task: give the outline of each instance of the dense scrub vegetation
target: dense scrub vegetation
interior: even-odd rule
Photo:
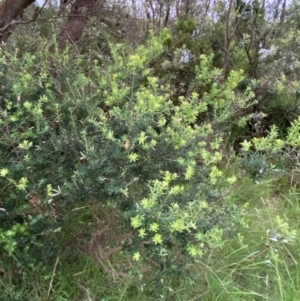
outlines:
[[[298,300],[300,293],[299,184],[300,106],[299,37],[300,23],[297,3],[258,1],[238,1],[148,2],[148,11],[138,4],[104,3],[96,13],[89,5],[83,23],[86,28],[78,40],[73,40],[65,31],[77,8],[73,2],[57,5],[52,1],[41,9],[30,6],[22,18],[27,18],[35,10],[33,22],[22,21],[14,31],[7,33],[4,22],[0,61],[0,300],[275,300]]]

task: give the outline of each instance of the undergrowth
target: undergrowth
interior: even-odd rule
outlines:
[[[214,68],[212,55],[201,54],[196,65],[190,66],[194,76],[183,95],[177,95],[152,66],[165,51],[164,44],[170,37],[170,32],[165,28],[160,34],[150,33],[146,44],[133,48],[118,44],[110,45],[109,62],[100,65],[98,59],[87,64],[83,56],[72,58],[70,48],[61,54],[50,55],[47,51],[34,54],[2,51],[0,60],[2,89],[0,93],[0,185],[0,301],[29,300],[87,301],[106,300],[244,300],[296,300],[300,294],[299,275],[299,189],[298,150],[300,138],[300,119],[291,121],[284,135],[274,124],[265,134],[245,138],[235,151],[228,141],[232,140],[232,129],[244,127],[252,117],[244,113],[257,102],[250,86],[242,90],[235,89],[244,77],[244,70],[231,70],[224,79],[221,69]]]

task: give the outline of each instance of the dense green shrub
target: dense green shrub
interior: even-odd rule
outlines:
[[[170,34],[164,30],[158,38],[154,33],[145,46],[140,46],[133,51],[121,45],[111,45],[111,61],[101,67],[97,61],[86,61],[80,57],[72,58],[69,51],[51,56],[47,53],[28,54],[18,57],[18,53],[1,53],[1,63],[8,71],[2,75],[4,85],[1,101],[1,162],[0,168],[2,192],[0,202],[4,211],[1,215],[2,246],[9,256],[21,259],[22,242],[27,241],[27,253],[34,258],[40,254],[46,260],[61,252],[68,240],[73,209],[78,206],[90,204],[91,200],[96,200],[105,208],[116,207],[118,211],[118,224],[123,233],[136,233],[125,246],[136,261],[153,259],[163,267],[167,264],[180,263],[180,256],[187,254],[193,257],[200,257],[211,246],[222,246],[224,236],[235,233],[233,217],[238,214],[237,208],[224,200],[238,178],[238,174],[231,176],[223,169],[224,145],[232,124],[239,121],[237,117],[240,111],[251,104],[252,93],[249,89],[242,92],[233,90],[243,77],[242,71],[232,71],[225,82],[220,83],[221,70],[212,68],[212,57],[200,56],[200,65],[195,67],[197,86],[206,91],[201,97],[193,91],[188,98],[180,97],[175,103],[170,100],[173,93],[168,85],[162,85],[159,78],[154,76],[150,65],[163,51],[163,42]],[[77,221],[78,227],[84,221]]]

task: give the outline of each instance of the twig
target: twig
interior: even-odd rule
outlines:
[[[91,297],[90,296],[88,289],[87,289],[82,285],[79,283],[76,284],[86,293],[88,300],[89,301],[93,301]]]
[[[226,192],[215,201],[211,202],[214,203],[220,202],[222,201],[229,195],[239,186],[240,182],[240,181],[238,182]]]
[[[54,267],[52,274],[51,280],[49,286],[47,296],[47,300],[49,297],[50,293],[52,289],[53,282],[56,270],[59,260],[59,257],[57,257]]]

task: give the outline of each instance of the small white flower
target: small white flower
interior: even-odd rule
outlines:
[[[269,56],[275,55],[276,53],[276,48],[273,46],[272,45],[270,49],[261,48],[258,53],[259,53],[262,59],[264,59],[268,57]]]
[[[272,266],[272,263],[270,259],[268,259],[264,262],[266,262],[266,264],[270,266],[271,264]]]
[[[189,62],[193,56],[191,53],[192,52],[188,49],[184,48],[185,49],[182,49],[180,61],[180,63],[185,63],[185,64],[189,63]]]

